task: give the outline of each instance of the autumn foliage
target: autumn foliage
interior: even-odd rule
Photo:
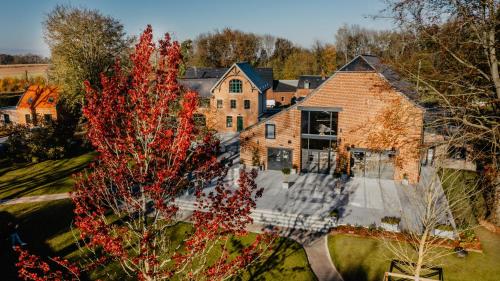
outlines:
[[[83,113],[88,122],[88,139],[100,155],[87,174],[80,174],[72,198],[75,205],[74,223],[79,231],[81,240],[94,256],[92,266],[105,266],[111,262],[118,263],[126,274],[141,280],[162,280],[171,278],[191,280],[221,280],[235,274],[257,258],[265,245],[263,237],[259,236],[249,245],[245,245],[235,253],[231,252],[229,244],[231,237],[247,235],[246,226],[253,221],[249,215],[255,205],[255,199],[262,194],[253,181],[256,172],[241,172],[237,187],[226,186],[225,179],[228,170],[217,159],[219,143],[213,134],[197,127],[193,119],[198,103],[198,94],[181,88],[177,80],[181,58],[179,42],[172,42],[168,34],[157,45],[152,42],[152,30],[149,25],[142,35],[130,57],[132,67],[128,72],[121,68],[119,61],[114,65],[113,75],[101,78],[102,89],[94,89],[86,82],[87,95]],[[190,215],[180,209],[177,198],[187,192],[194,193],[196,210]],[[189,220],[193,225],[179,244],[169,232],[182,220]]]

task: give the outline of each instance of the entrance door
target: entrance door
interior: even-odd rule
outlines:
[[[332,174],[335,169],[335,153],[334,151],[335,141],[331,140],[308,139],[302,138],[302,171],[305,172],[319,173]]]
[[[353,158],[351,170],[354,176],[357,176],[370,178],[393,179],[394,175],[394,158],[395,156],[393,151],[387,151],[377,152],[364,149],[356,149],[352,151],[351,157]]]
[[[273,170],[280,170],[284,168],[292,168],[292,150],[286,149],[272,148],[268,148],[268,169]]]
[[[241,116],[237,116],[237,131],[239,132],[243,130],[243,117]]]

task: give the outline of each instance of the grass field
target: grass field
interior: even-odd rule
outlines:
[[[45,256],[61,256],[76,261],[81,257],[82,253],[75,244],[74,232],[70,228],[72,216],[72,204],[68,199],[43,203],[20,204],[8,206],[0,206],[0,212],[8,212],[15,215],[20,223],[20,234],[23,240],[28,243],[28,249],[34,253]],[[305,252],[300,245],[290,240],[283,238],[276,241],[273,247],[272,253],[269,257],[250,267],[236,279],[240,280],[291,280],[302,281],[315,280],[315,276],[310,269]],[[2,265],[2,280],[13,280],[15,273],[14,262],[15,258],[7,242],[4,239],[0,251],[0,261]],[[102,270],[97,271],[90,275],[91,280],[101,279],[106,280],[129,280],[119,274],[120,270],[117,265],[112,265]],[[190,225],[182,223],[177,225],[172,231],[171,235],[181,241],[183,234],[190,229]],[[240,243],[246,244],[253,239],[254,233],[247,237],[233,242],[236,246]],[[110,278],[106,273],[115,274],[114,278]]]
[[[19,64],[15,65],[0,65],[0,78],[4,78],[8,77],[13,78],[25,78],[27,71],[28,77],[45,76],[49,66],[48,64]]]
[[[337,268],[343,277],[345,281],[374,281],[382,280],[384,272],[389,270],[390,262],[393,257],[382,241],[369,238],[354,237],[345,235],[329,236],[328,244],[332,258]],[[462,259],[452,255],[447,256],[441,260],[444,272],[444,280],[449,281],[495,281],[499,280],[500,272],[500,235],[492,233],[482,228],[477,228],[476,233],[480,239],[483,246],[484,253],[480,253],[470,252],[468,257]]]
[[[87,153],[76,157],[58,160],[50,160],[34,164],[30,163],[26,164],[10,164],[5,161],[0,163],[0,199],[8,199],[26,196],[61,193],[71,191],[74,182],[70,175],[86,167],[89,162],[94,158],[95,153]]]

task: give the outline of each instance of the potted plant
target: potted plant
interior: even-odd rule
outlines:
[[[381,219],[381,226],[384,230],[394,232],[400,232],[400,228],[399,226],[401,219],[398,217],[394,217],[386,216]]]
[[[437,224],[434,230],[434,235],[440,237],[449,239],[453,239],[455,238],[454,231],[453,227],[451,225],[447,224]]]
[[[402,184],[406,186],[408,186],[409,182],[408,181],[408,174],[406,173],[403,174]]]
[[[260,156],[259,149],[256,147],[255,147],[252,152],[252,166],[257,167],[261,166],[260,165]]]
[[[283,180],[282,187],[288,189],[289,187],[289,177],[291,170],[290,172],[290,168],[283,168],[282,170],[283,176]]]
[[[331,211],[330,212],[329,214],[332,219],[333,217],[333,219],[335,222],[336,223],[338,222],[339,214],[339,210],[337,209],[335,209]]]
[[[297,174],[298,172],[298,166],[295,164],[293,164],[292,169],[292,174]]]

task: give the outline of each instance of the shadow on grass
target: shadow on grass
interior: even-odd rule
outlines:
[[[73,206],[71,200],[62,200],[43,204],[30,204],[12,205],[8,207],[2,207],[1,215],[2,225],[6,219],[14,219],[12,213],[16,213],[15,220],[19,225],[19,234],[24,242],[29,243],[25,248],[32,253],[42,257],[51,256],[64,256],[68,253],[77,250],[74,243],[57,252],[53,251],[46,241],[60,234],[69,232],[73,213]],[[17,258],[11,247],[9,237],[9,233],[2,232],[1,236],[0,253],[1,251],[0,262],[2,265],[2,280],[16,280],[17,272],[15,266]]]
[[[307,264],[305,265],[298,264],[294,266],[290,265],[284,265],[285,260],[295,253],[304,251],[302,247],[297,243],[290,239],[284,238],[279,238],[277,242],[273,247],[272,252],[267,258],[258,261],[254,264],[247,268],[243,276],[238,276],[233,279],[236,280],[279,280],[279,278],[288,277],[293,278],[295,273],[300,273],[309,271]],[[236,240],[235,248],[241,247]]]
[[[0,199],[7,200],[32,194],[62,192],[70,191],[72,187],[71,175],[85,168],[93,158],[93,154],[84,154],[73,158],[58,160],[51,160],[35,164],[12,164],[8,167],[0,168]]]

